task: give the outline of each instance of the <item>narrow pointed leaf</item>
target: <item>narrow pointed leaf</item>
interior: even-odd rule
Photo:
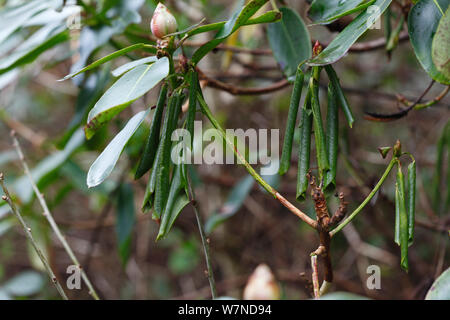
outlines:
[[[171,140],[171,136],[174,129],[174,120],[177,116],[177,111],[181,102],[181,96],[178,94],[173,94],[170,100],[169,99],[168,109],[165,116],[160,144],[161,144],[161,152],[156,169],[157,170],[156,175],[155,198],[154,207],[154,214],[158,219],[162,217],[167,201],[170,185],[171,150],[172,141]]]
[[[313,116],[313,120],[314,132],[316,148],[317,161],[319,169],[319,176],[322,177],[326,172],[329,168],[328,158],[327,157],[326,146],[325,133],[323,127],[322,115],[321,115],[319,99],[319,85],[318,87],[320,71],[319,67],[313,67],[312,74],[310,81],[309,89],[311,93],[311,108]]]
[[[197,92],[199,92],[200,88],[198,80],[198,76],[197,72],[193,70],[191,73],[190,77],[191,77],[190,81],[189,94],[189,103],[186,127],[191,137],[191,143],[189,147],[192,149],[194,138],[194,124],[197,107]]]
[[[338,149],[339,122],[338,113],[338,109],[336,97],[333,89],[332,88],[332,84],[329,84],[328,89],[328,100],[326,138],[326,142],[328,162],[330,166],[330,170],[325,174],[324,185],[324,190],[329,193],[335,189],[336,185],[336,173],[337,169]]]
[[[291,97],[288,115],[285,134],[279,171],[280,176],[284,174],[289,170],[290,165],[294,132],[301,96],[303,85],[304,75],[300,68],[297,68],[297,72],[295,81],[292,92]]]
[[[155,112],[153,116],[148,139],[144,149],[142,158],[141,158],[136,171],[135,175],[135,179],[139,179],[141,177],[152,167],[158,147],[160,136],[160,131],[163,113],[166,100],[168,85],[164,84],[161,88]]]
[[[408,216],[406,206],[405,190],[404,177],[402,172],[400,163],[398,163],[398,167],[396,179],[396,204],[398,207],[398,221],[398,228],[399,234],[398,239],[400,243],[401,253],[401,260],[400,264],[402,268],[407,272],[409,268],[408,263]]]
[[[280,8],[282,15],[281,21],[269,25],[267,29],[267,34],[269,43],[275,58],[286,76],[288,78],[295,75],[298,65],[302,62],[310,58],[312,50],[310,35],[303,21],[297,12],[289,8]]]
[[[110,87],[99,100],[89,114],[87,123],[85,127],[85,132],[88,139],[92,137],[97,129],[106,123],[130,104],[139,98],[155,86],[168,75],[169,69],[169,62],[167,58],[163,57],[151,65],[142,65],[135,68],[128,72]]]
[[[147,45],[143,43],[139,43],[124,48],[114,52],[99,59],[87,66],[78,71],[77,71],[65,76],[64,78],[60,79],[60,81],[66,80],[74,77],[77,75],[95,68],[107,62],[123,55],[131,51],[142,48],[146,46]]]
[[[345,1],[339,0],[315,0],[311,5],[308,12],[308,16],[314,21],[314,24],[328,24],[340,18],[365,9],[369,6],[373,4],[375,0],[366,1],[358,0],[349,0]]]
[[[87,184],[89,188],[94,187],[102,183],[111,173],[125,146],[142,122],[149,111],[141,111],[130,119],[126,125],[114,138],[94,162],[89,169],[87,177]]]
[[[341,87],[339,79],[335,71],[331,65],[326,65],[325,69],[330,80],[337,100],[343,111],[348,123],[351,129],[354,122],[354,117],[347,100]]]
[[[310,93],[308,90],[305,100],[304,106],[302,110],[301,120],[300,127],[300,141],[298,161],[298,168],[297,185],[296,198],[299,202],[305,200],[308,183],[307,174],[309,170],[310,166],[310,157],[311,139],[312,121],[312,117],[310,107],[311,100],[310,99]]]
[[[157,240],[164,238],[169,232],[174,222],[182,210],[189,202],[188,198],[184,192],[185,183],[183,179],[182,169],[182,165],[180,165],[175,168],[175,172],[171,184],[166,206],[163,213],[159,231],[157,236]]]
[[[330,64],[335,62],[344,56],[352,45],[373,25],[390,4],[393,0],[376,0],[373,4],[357,16],[344,30],[340,32],[324,50],[318,55],[309,61],[308,64],[312,66],[325,65]]]
[[[408,243],[410,246],[413,242],[414,238],[415,215],[415,211],[416,189],[416,164],[413,160],[408,167],[407,173],[408,173],[407,181],[407,185],[408,195],[407,199],[408,207],[407,205],[408,215]]]

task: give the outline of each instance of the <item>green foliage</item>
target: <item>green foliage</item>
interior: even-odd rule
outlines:
[[[366,1],[356,0],[349,0],[345,1],[339,0],[316,0],[312,2],[308,12],[308,16],[313,20],[315,24],[328,24],[340,18],[356,12],[364,10],[375,2],[375,0]]]
[[[295,75],[299,64],[311,57],[312,50],[310,36],[308,31],[304,23],[298,14],[293,10],[289,8],[280,8],[282,15],[282,20],[276,23],[270,24],[267,29],[267,35],[269,43],[273,52],[274,57],[287,77],[291,77]]]
[[[450,79],[438,70],[432,59],[432,47],[433,37],[435,37],[439,23],[442,17],[441,10],[436,6],[435,1],[439,4],[442,10],[447,10],[450,3],[450,0],[422,0],[413,6],[408,17],[408,29],[410,40],[417,58],[424,69],[432,79],[444,84],[450,84]]]

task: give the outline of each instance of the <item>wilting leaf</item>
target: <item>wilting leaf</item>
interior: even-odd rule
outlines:
[[[336,173],[337,169],[338,149],[339,121],[337,100],[331,83],[328,87],[328,101],[327,112],[326,135],[326,140],[327,154],[328,162],[330,166],[330,170],[325,174],[323,186],[325,191],[330,192],[335,189],[336,185]]]
[[[169,62],[167,58],[163,57],[151,65],[141,65],[129,71],[109,88],[90,111],[85,129],[86,136],[88,139],[92,137],[97,129],[116,115],[129,105],[147,92],[155,86],[168,75],[169,69]]]
[[[398,163],[398,167],[396,179],[395,197],[396,211],[396,218],[398,218],[398,221],[396,221],[396,239],[401,243],[399,243],[401,250],[401,260],[400,264],[403,269],[407,271],[409,270],[408,261],[408,216],[406,208],[406,199],[405,192],[404,177],[402,172],[400,163]]]
[[[312,52],[310,35],[304,23],[299,15],[293,10],[289,8],[280,8],[282,15],[281,21],[276,23],[270,24],[267,29],[267,34],[269,42],[275,58],[280,65],[284,73],[288,77],[293,76],[296,72],[298,65],[311,57]]]
[[[125,146],[142,122],[149,111],[141,111],[130,119],[126,125],[113,139],[90,167],[87,177],[87,184],[89,188],[97,186],[105,180],[111,173]]]
[[[331,64],[343,57],[349,49],[358,39],[361,36],[373,25],[390,4],[393,0],[377,0],[371,6],[356,17],[343,31],[339,33],[327,47],[317,56],[309,61],[308,64],[314,66]]]
[[[442,17],[442,13],[436,5],[435,1],[439,4],[442,10],[446,11],[450,2],[449,0],[422,0],[413,6],[409,13],[408,20],[408,29],[410,40],[417,58],[424,69],[432,79],[444,84],[450,84],[450,78],[446,76],[438,70],[432,59],[432,47],[433,37],[436,34],[439,22]]]
[[[407,190],[408,194],[407,199],[408,221],[408,243],[410,246],[413,242],[414,237],[415,215],[416,188],[416,165],[415,161],[412,161],[407,170],[408,175],[407,180]]]
[[[218,226],[238,212],[251,190],[254,184],[254,180],[252,176],[248,175],[240,181],[238,183],[232,190],[223,206],[211,216],[208,220],[205,225],[205,232],[209,234]]]

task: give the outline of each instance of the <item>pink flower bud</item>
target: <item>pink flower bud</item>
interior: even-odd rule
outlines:
[[[177,23],[175,18],[166,7],[161,3],[159,3],[156,8],[153,15],[150,25],[153,35],[160,39],[169,34],[176,32],[177,28]]]

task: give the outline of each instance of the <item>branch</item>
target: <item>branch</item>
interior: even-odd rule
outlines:
[[[313,254],[311,256],[312,277],[313,286],[314,298],[319,300],[320,296],[319,281],[318,276],[318,272],[317,255]]]
[[[47,220],[58,239],[59,239],[74,265],[78,267],[81,272],[82,278],[89,290],[89,294],[96,300],[100,300],[89,279],[84,271],[81,266],[79,262],[68,243],[60,230],[53,217],[42,194],[34,181],[28,166],[25,160],[23,152],[13,130],[11,136],[13,140],[13,144],[17,152],[25,173],[29,179],[30,184],[31,184],[34,191],[44,212],[42,213]]]
[[[197,94],[197,99],[202,109],[203,113],[207,116],[211,123],[218,131],[221,134],[222,138],[226,143],[233,151],[240,163],[244,165],[246,169],[253,178],[268,192],[278,200],[282,204],[306,223],[313,228],[317,230],[317,222],[311,218],[306,214],[296,207],[286,199],[271,186],[261,177],[238,151],[235,147],[233,142],[229,140],[225,133],[223,129],[218,122],[214,117],[211,112],[211,111],[200,93]]]
[[[38,256],[43,264],[52,282],[61,296],[65,300],[69,300],[65,293],[52,270],[46,258],[38,246],[32,235],[31,230],[26,223],[23,218],[19,211],[13,202],[12,202],[10,194],[4,182],[4,174],[0,172],[0,183],[4,193],[2,199],[7,202],[10,207],[12,211],[16,216],[21,224],[25,234],[31,243]]]
[[[397,160],[398,159],[394,156],[391,160],[388,166],[379,181],[373,189],[369,194],[359,206],[340,224],[334,229],[329,233],[332,238],[335,234],[341,230],[356,217],[356,216],[365,206],[373,197],[377,192],[385,180],[395,164]]]

